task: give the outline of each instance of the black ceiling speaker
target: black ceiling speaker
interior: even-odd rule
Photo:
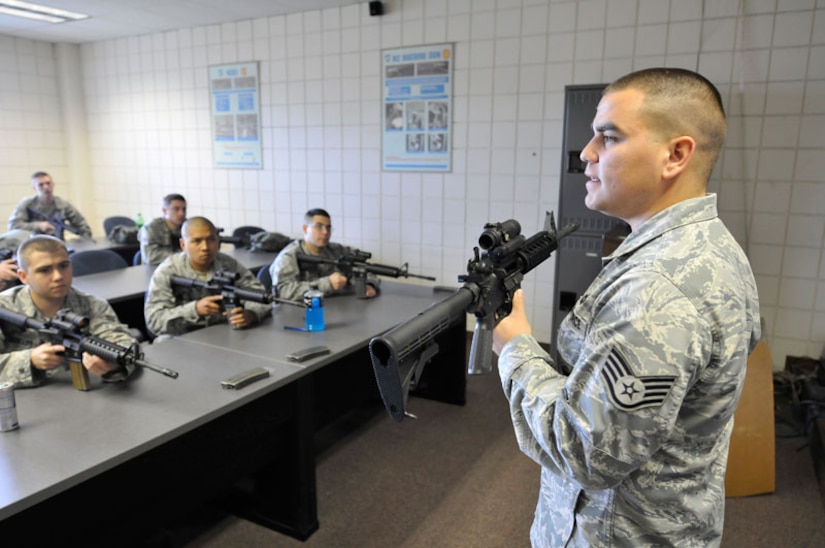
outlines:
[[[383,5],[381,1],[376,0],[369,2],[369,12],[371,16],[379,16],[383,15]]]

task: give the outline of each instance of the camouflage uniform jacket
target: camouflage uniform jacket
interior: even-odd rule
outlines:
[[[52,204],[44,204],[36,194],[35,196],[25,198],[18,203],[13,212],[8,224],[9,230],[18,229],[39,233],[38,224],[47,219],[41,219],[31,214],[29,208],[39,212],[48,217],[56,216],[65,223],[76,229],[83,237],[92,238],[92,231],[82,214],[68,202],[54,195]],[[62,238],[59,226],[56,235]]]
[[[65,370],[61,368],[44,371],[31,367],[31,349],[50,341],[47,337],[33,329],[24,329],[5,322],[0,322],[0,382],[14,382],[17,387],[27,387],[41,385],[47,378]],[[135,342],[127,327],[122,324],[109,304],[102,299],[71,288],[66,298],[65,307],[76,313],[89,319],[88,334],[122,346],[129,346]],[[29,287],[24,285],[11,288],[0,294],[0,307],[44,323],[48,320],[34,305],[29,292]],[[113,382],[122,381],[134,371],[134,365],[118,370],[113,371],[101,377],[104,382]]]
[[[217,269],[241,274],[236,286],[240,288],[265,292],[264,287],[248,269],[229,256],[219,252],[210,270],[204,273],[198,272],[191,267],[187,255],[183,253],[170,256],[159,265],[152,275],[145,304],[144,311],[147,327],[156,335],[168,334],[177,335],[210,325],[228,322],[225,316],[200,316],[196,310],[196,302],[203,297],[216,294],[208,289],[195,287],[187,288],[172,283],[171,278],[175,276],[207,282],[213,278]],[[246,301],[243,306],[257,315],[259,321],[271,312],[271,305]]]
[[[531,533],[533,546],[718,546],[721,540],[725,497],[724,482],[733,416],[744,380],[747,358],[761,335],[757,289],[748,259],[717,216],[714,194],[673,205],[650,219],[632,233],[606,260],[602,270],[562,323],[557,338],[562,363],[554,365],[532,336],[523,335],[508,341],[499,358],[499,369],[520,449],[542,466],[540,494]]]
[[[350,276],[346,286],[340,290],[334,290],[328,276],[337,271],[336,264],[312,263],[299,265],[297,254],[311,254],[307,249],[302,240],[295,240],[282,249],[269,268],[273,286],[277,291],[278,296],[284,299],[295,300],[300,300],[306,291],[311,288],[311,284],[316,285],[325,296],[351,294],[355,292],[354,280]],[[347,253],[347,248],[340,244],[330,242],[325,247],[321,248],[318,256],[334,260],[339,259]],[[367,275],[367,283],[378,289],[380,281],[375,275]]]
[[[181,252],[180,240],[181,236],[181,231],[173,232],[169,227],[163,217],[158,217],[142,227],[139,232],[139,236],[142,264],[158,265],[165,259],[171,255]]]

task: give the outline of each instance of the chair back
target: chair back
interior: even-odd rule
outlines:
[[[133,257],[132,261],[132,265],[134,266],[138,266],[142,264],[142,255],[140,249],[138,249]]]
[[[104,233],[107,237],[113,228],[118,225],[123,225],[128,227],[137,226],[134,220],[128,217],[122,216],[112,216],[104,219],[103,223]]]
[[[259,269],[256,275],[257,279],[261,282],[265,289],[267,293],[272,293],[272,284],[273,284],[269,268],[270,265],[265,265]]]
[[[249,225],[250,226],[244,226],[238,227],[233,230],[233,237],[240,239],[234,243],[235,248],[248,247],[244,242],[248,242],[250,238],[247,238],[253,234],[266,231],[263,228]]]
[[[106,249],[94,250],[76,251],[70,255],[70,259],[74,276],[79,276],[123,268],[129,266],[125,259],[116,252]]]

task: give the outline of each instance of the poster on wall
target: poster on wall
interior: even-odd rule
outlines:
[[[386,50],[382,51],[383,106],[382,127],[382,162],[384,171],[451,172],[451,148],[452,72],[453,44],[439,44]]]
[[[262,168],[262,152],[260,110],[259,73],[257,62],[239,63],[210,66],[209,70],[214,166],[218,168]]]

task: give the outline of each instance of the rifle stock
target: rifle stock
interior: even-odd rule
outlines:
[[[427,362],[439,350],[434,342],[435,337],[448,328],[458,316],[466,317],[466,310],[472,303],[476,297],[477,288],[464,286],[444,300],[432,305],[411,319],[382,335],[372,338],[369,344],[369,350],[378,387],[387,410],[395,420],[401,421],[407,413],[406,404],[409,390],[415,387]]]

